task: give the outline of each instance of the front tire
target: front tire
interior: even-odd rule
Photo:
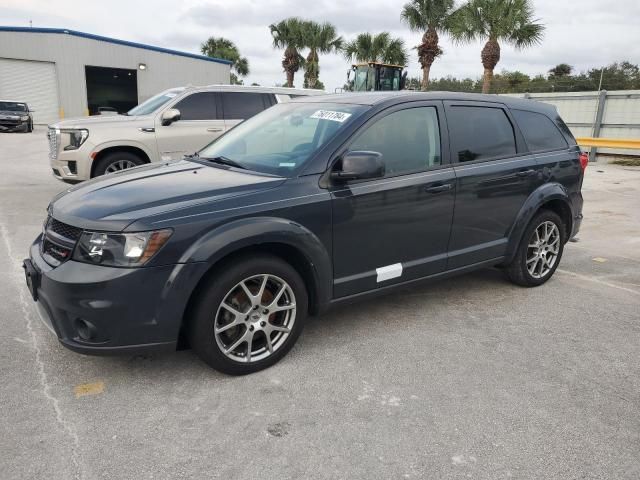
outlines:
[[[308,309],[308,296],[304,282],[296,270],[281,259],[268,255],[254,255],[241,258],[226,264],[207,280],[195,301],[188,324],[188,337],[192,347],[199,357],[216,370],[232,375],[242,375],[252,373],[273,365],[286,355],[295,343],[303,329]]]
[[[109,173],[114,173],[123,170],[141,165],[146,162],[136,154],[124,151],[116,151],[107,154],[97,162],[94,172],[94,177],[100,176]]]
[[[563,221],[555,212],[548,210],[542,210],[532,219],[525,231],[515,257],[506,269],[507,275],[512,282],[521,286],[530,287],[542,285],[551,278],[558,266],[562,256],[566,237],[566,229]]]

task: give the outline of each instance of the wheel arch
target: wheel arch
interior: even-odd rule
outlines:
[[[110,153],[117,152],[126,152],[134,154],[140,158],[146,163],[150,163],[151,161],[149,153],[139,146],[133,145],[116,145],[112,146],[108,146],[98,151],[93,158],[91,166],[90,178],[94,177],[96,167],[100,160]]]
[[[540,210],[545,209],[553,211],[558,214],[563,221],[567,237],[564,241],[568,241],[570,235],[573,227],[573,212],[569,195],[564,187],[558,183],[550,183],[540,187],[530,195],[521,209],[518,214],[509,235],[509,239],[505,259],[505,264],[509,263],[514,257],[525,230],[532,219]]]
[[[202,237],[190,248],[185,253],[181,259],[180,263],[195,262],[206,263],[207,267],[196,281],[185,305],[180,328],[180,344],[184,341],[184,328],[189,317],[190,308],[206,283],[229,262],[240,257],[258,253],[265,253],[278,257],[293,267],[301,276],[306,286],[309,299],[309,314],[316,314],[324,310],[330,301],[332,280],[331,257],[318,237],[301,225],[286,219],[264,217],[243,219],[226,224],[213,230]]]

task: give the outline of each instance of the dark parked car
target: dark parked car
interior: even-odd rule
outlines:
[[[438,279],[484,267],[501,266],[512,281],[525,287],[546,283],[559,264],[565,243],[578,231],[582,217],[581,187],[587,160],[554,108],[534,101],[468,94],[395,92],[312,97],[274,106],[231,130],[199,153],[180,161],[147,165],[93,180],[65,191],[51,202],[43,230],[33,244],[24,265],[30,289],[59,340],[70,349],[87,354],[127,353],[189,345],[211,366],[229,374],[243,374],[263,369],[282,358],[298,338],[308,315],[323,311],[333,304],[384,292],[422,279]]]
[[[0,100],[0,132],[4,131],[11,132],[33,132],[33,125],[32,110],[30,110],[27,104],[23,102]]]

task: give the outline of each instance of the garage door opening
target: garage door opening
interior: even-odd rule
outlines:
[[[137,71],[132,69],[121,69],[90,66],[85,67],[87,91],[87,102],[90,115],[98,115],[101,111],[104,113],[124,113],[134,107],[138,104],[137,83]]]

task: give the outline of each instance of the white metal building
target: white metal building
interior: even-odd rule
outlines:
[[[107,107],[123,112],[161,91],[171,87],[190,85],[228,84],[230,80],[230,61],[63,29],[16,27],[0,27],[0,99],[26,102],[35,111],[34,122],[41,124],[51,123],[61,118],[96,114],[99,107]]]

